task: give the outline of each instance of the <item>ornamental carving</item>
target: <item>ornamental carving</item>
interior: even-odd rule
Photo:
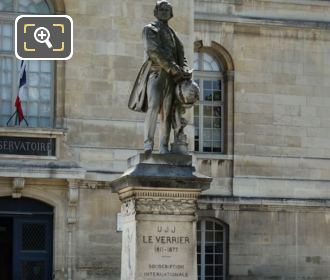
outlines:
[[[197,203],[197,199],[199,192],[194,190],[188,191],[161,190],[157,191],[156,190],[140,189],[133,189],[133,188],[119,194],[120,198],[123,202],[121,211],[124,216],[127,216],[137,214],[156,214],[179,215],[194,215],[196,209]]]
[[[133,199],[127,199],[127,200],[123,202],[121,208],[121,212],[123,216],[128,216],[135,215],[136,213],[135,204],[135,200]]]
[[[19,177],[15,177],[17,178],[13,178],[13,182],[12,191],[13,189],[12,196],[14,198],[21,198],[22,194],[22,190],[24,189],[25,183],[25,178]]]
[[[136,213],[141,214],[157,214],[180,215],[192,215],[195,213],[196,205],[196,200],[175,200],[169,199],[171,200],[161,199],[152,199],[138,199],[136,202]]]
[[[70,180],[69,178],[68,182],[67,201],[68,199],[67,212],[67,223],[70,224],[75,224],[77,221],[77,208],[79,197],[79,188],[76,181],[74,180]]]

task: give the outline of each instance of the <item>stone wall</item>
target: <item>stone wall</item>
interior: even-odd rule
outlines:
[[[120,279],[121,245],[122,233],[116,231],[117,225],[117,215],[120,211],[120,202],[117,194],[110,194],[110,189],[102,189],[80,188],[80,201],[77,214],[79,219],[77,223],[75,235],[75,264],[74,279],[86,280],[93,279],[103,279],[116,280]]]
[[[65,123],[68,130],[67,143],[71,151],[71,158],[80,162],[82,166],[91,171],[106,171],[121,172],[125,170],[127,157],[134,155],[136,151],[143,148],[143,128],[144,114],[130,111],[127,106],[129,95],[138,72],[144,60],[143,54],[142,29],[148,23],[154,20],[153,12],[155,0],[121,1],[113,0],[107,1],[70,0],[65,2],[66,13],[73,18],[74,26],[74,56],[66,62],[65,75]],[[173,0],[174,17],[170,23],[184,43],[187,57],[191,63],[193,44],[193,2],[189,0]]]
[[[121,243],[121,232],[116,232],[117,224],[117,215],[120,211],[120,202],[117,194],[112,194],[109,188],[99,185],[95,182],[85,182],[73,181],[69,183],[64,180],[34,179],[25,179],[21,193],[22,197],[28,197],[42,201],[54,207],[53,273],[56,280],[71,279],[87,280],[94,279],[112,279],[116,280],[120,279]],[[13,178],[0,178],[0,196],[12,196],[13,192]]]
[[[328,29],[330,24],[324,16],[324,11],[330,10],[330,4],[324,1],[221,1],[195,1],[195,41],[201,41],[206,46],[211,46],[213,41],[223,46],[231,55],[235,66],[234,119],[234,167],[233,194],[245,196],[307,197],[329,198],[330,194],[325,185],[329,178],[330,135],[328,129],[330,116],[328,92],[330,88],[328,78],[330,72],[329,39]],[[314,186],[305,190],[304,184]],[[298,181],[303,191],[299,193]],[[256,178],[264,180],[256,182]]]
[[[175,18],[170,23],[184,42],[188,59],[191,63],[194,41],[200,41],[205,46],[219,45],[227,51],[233,61],[234,85],[232,89],[232,109],[227,116],[234,128],[234,134],[227,138],[229,148],[226,155],[194,154],[194,160],[198,172],[213,177],[212,188],[199,200],[200,216],[209,216],[225,222],[229,228],[229,274],[231,280],[290,280],[326,280],[330,274],[329,244],[330,154],[330,100],[329,93],[330,53],[328,16],[330,8],[329,1],[313,0],[172,0]],[[61,136],[60,160],[76,161],[87,170],[85,181],[28,178],[21,195],[41,200],[55,206],[54,247],[54,279],[120,279],[121,233],[116,232],[116,215],[120,210],[120,203],[117,197],[104,182],[116,178],[127,168],[126,160],[143,147],[143,115],[129,111],[127,107],[128,96],[143,59],[141,32],[144,25],[153,20],[154,0],[95,0],[65,0],[65,12],[74,20],[74,54],[71,60],[57,64],[57,110],[56,127],[66,129]],[[12,179],[2,174],[0,181],[0,196],[12,195]],[[193,129],[190,124],[188,131],[192,140]]]
[[[54,221],[53,225],[54,229],[53,254],[53,272],[56,279],[68,279],[68,271],[72,268],[69,263],[69,253],[71,245],[69,242],[69,227],[67,221],[68,214],[67,211],[67,183],[63,180],[35,179],[29,178],[31,179],[25,179],[20,194],[24,197],[32,198],[48,204],[54,207],[54,215],[53,217]],[[2,178],[0,180],[0,197],[11,197],[13,193],[14,178]]]
[[[214,178],[211,189],[203,194],[199,202],[200,211],[199,216],[215,217],[227,224],[229,229],[229,280],[258,280],[329,279],[330,271],[329,248],[329,162],[330,136],[328,126],[330,118],[329,88],[330,58],[329,29],[330,23],[325,14],[330,10],[330,3],[326,1],[293,0],[283,1],[247,1],[213,1],[195,0],[195,40],[210,48],[215,42],[226,49],[231,56],[234,64],[234,124],[233,155],[213,156],[196,159],[200,172]],[[232,186],[224,178],[230,178],[232,173]]]
[[[208,216],[216,217],[228,225],[229,235],[228,247],[229,251],[229,280],[278,280],[329,279],[330,271],[330,260],[328,252],[330,248],[329,237],[329,203],[321,202],[282,201],[242,199],[239,205],[233,201],[220,199],[212,201],[211,206],[205,199],[201,199],[199,217]]]

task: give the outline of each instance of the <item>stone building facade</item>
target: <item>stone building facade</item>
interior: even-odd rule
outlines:
[[[329,2],[321,0],[172,0],[174,16],[170,23],[184,43],[189,65],[196,67],[195,79],[199,81],[202,92],[200,103],[187,113],[190,150],[198,173],[212,177],[211,188],[203,193],[198,202],[198,259],[200,279],[265,280],[276,279],[323,280],[330,279],[330,160],[330,110],[329,83],[330,67]],[[10,244],[26,244],[34,238],[24,241],[24,232],[44,234],[40,241],[48,244],[47,255],[27,256],[15,245],[0,252],[0,264],[1,268],[21,266],[18,272],[0,270],[0,278],[18,279],[34,267],[43,270],[45,280],[53,275],[55,279],[120,279],[121,232],[117,228],[121,203],[110,184],[127,169],[127,159],[143,150],[143,114],[127,110],[128,95],[143,59],[142,27],[153,19],[154,0],[91,1],[83,0],[1,0],[0,5],[0,115],[1,119],[0,136],[2,148],[13,139],[40,138],[53,141],[56,148],[54,154],[42,155],[7,154],[2,151],[0,157],[0,233]],[[74,25],[74,55],[70,60],[44,64],[29,64],[27,95],[23,108],[33,119],[33,92],[49,91],[50,95],[45,117],[40,104],[37,122],[29,127],[5,125],[9,112],[4,105],[9,91],[9,103],[13,104],[16,94],[16,62],[13,50],[13,23],[17,15],[28,13],[66,14],[72,17]],[[49,121],[46,125],[42,120],[48,116]]]

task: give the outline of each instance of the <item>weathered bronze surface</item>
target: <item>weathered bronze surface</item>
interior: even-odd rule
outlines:
[[[146,116],[144,126],[144,149],[147,154],[151,153],[154,147],[154,137],[158,114],[160,114],[160,145],[159,149],[160,153],[169,153],[168,145],[171,127],[175,128],[186,124],[182,117],[174,117],[182,114],[183,110],[175,99],[175,87],[181,81],[191,79],[192,72],[188,69],[183,46],[181,42],[174,31],[169,27],[168,22],[173,16],[172,5],[168,2],[163,0],[157,2],[154,10],[154,14],[157,20],[146,25],[143,30],[143,38],[145,46],[146,61],[142,66],[134,85],[128,104],[129,108],[135,111],[145,112]],[[175,142],[179,139],[184,140],[182,128],[181,131],[181,136],[175,134]]]

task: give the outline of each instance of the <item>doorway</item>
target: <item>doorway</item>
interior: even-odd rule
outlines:
[[[12,260],[13,256],[12,254],[13,234],[13,230],[12,219],[7,217],[0,217],[0,279],[9,280],[13,279],[12,278]]]
[[[42,202],[35,200],[26,198],[18,199],[13,199],[9,197],[0,198],[0,280],[52,280],[52,274],[53,228],[53,207]]]

